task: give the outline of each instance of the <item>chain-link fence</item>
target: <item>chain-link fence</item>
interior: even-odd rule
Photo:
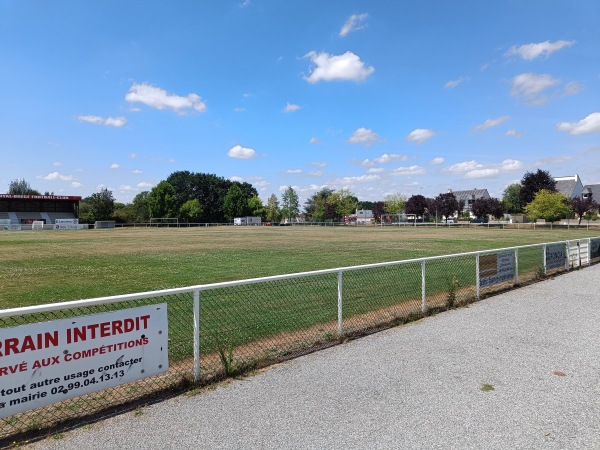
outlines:
[[[164,394],[207,383],[338,343],[342,339],[368,333],[419,318],[430,312],[454,308],[508,288],[600,261],[600,238],[553,243],[327,270],[145,293],[38,306],[0,311],[0,352],[0,439],[4,442],[21,433],[47,429],[70,420],[86,418],[119,407],[131,405]],[[18,402],[28,403],[27,396],[33,391],[28,384],[33,377],[28,371],[18,375],[14,366],[3,364],[8,348],[17,349],[5,336],[18,334],[20,329],[29,325],[84,317],[157,305],[166,305],[168,322],[168,370],[153,376],[102,389],[102,377],[90,377],[69,383],[59,380],[66,390],[78,388],[83,383],[98,383],[96,391],[35,408],[35,398],[17,414],[1,414],[16,397],[8,395],[23,384],[24,395]]]

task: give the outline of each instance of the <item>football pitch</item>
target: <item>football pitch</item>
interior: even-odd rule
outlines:
[[[418,258],[598,236],[600,229],[519,229],[426,227],[293,227],[133,228],[102,230],[85,230],[1,232],[0,247],[4,262],[0,277],[0,309],[156,290],[292,273]]]

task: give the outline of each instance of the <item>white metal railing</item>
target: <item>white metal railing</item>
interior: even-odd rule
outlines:
[[[471,270],[474,262],[474,271],[468,279],[475,279],[474,298],[479,300],[483,288],[480,284],[481,272],[480,259],[487,255],[511,253],[514,266],[514,273],[511,279],[512,285],[518,286],[520,282],[519,276],[521,256],[530,249],[540,248],[528,255],[536,258],[536,267],[543,268],[543,274],[547,274],[549,270],[567,271],[572,268],[586,266],[599,259],[600,255],[592,252],[592,242],[596,247],[600,246],[600,237],[536,244],[413,259],[352,266],[232,281],[190,286],[186,287],[88,299],[0,310],[0,327],[9,327],[11,318],[28,316],[33,314],[53,317],[56,312],[67,310],[72,311],[80,309],[86,315],[91,307],[166,297],[182,296],[184,303],[190,306],[193,323],[186,326],[191,334],[193,365],[191,369],[191,375],[195,383],[201,381],[201,366],[202,358],[207,356],[202,354],[201,316],[202,296],[216,290],[233,290],[247,286],[265,284],[267,290],[269,283],[305,279],[310,277],[335,276],[337,285],[337,312],[335,332],[339,338],[346,333],[345,320],[352,320],[353,316],[344,318],[348,304],[345,298],[352,298],[352,288],[344,289],[344,281],[353,273],[409,265],[420,272],[420,292],[408,293],[411,298],[418,298],[420,293],[419,311],[424,315],[434,305],[428,297],[428,287],[427,282],[428,268],[438,262],[452,259],[459,260]],[[554,252],[562,248],[564,252],[564,264],[560,267],[547,267],[548,254],[546,250],[550,249]],[[400,277],[409,272],[415,276],[416,272],[407,271],[393,275]],[[238,298],[243,297],[245,291],[237,294]],[[382,277],[389,277],[388,273],[384,271]],[[389,295],[395,302],[394,292]],[[0,424],[0,438],[3,432]],[[374,305],[374,310],[382,305]],[[304,293],[299,292],[300,299]],[[399,304],[403,301],[398,297]]]

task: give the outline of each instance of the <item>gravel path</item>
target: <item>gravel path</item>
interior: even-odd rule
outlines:
[[[406,326],[395,328],[275,366],[248,378],[233,381],[193,396],[186,395],[143,408],[142,414],[127,413],[65,434],[62,439],[50,438],[30,446],[39,449],[357,449],[559,449],[600,448],[600,338],[600,295],[598,287],[600,264],[484,300],[469,307],[439,314]]]

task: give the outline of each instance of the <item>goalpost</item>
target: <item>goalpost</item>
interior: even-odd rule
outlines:
[[[394,213],[396,214],[381,214],[381,226],[389,225],[410,224],[416,224],[416,214]]]
[[[159,227],[160,226],[165,227],[169,227],[173,226],[178,227],[179,225],[179,219],[177,218],[150,218],[150,225]]]

